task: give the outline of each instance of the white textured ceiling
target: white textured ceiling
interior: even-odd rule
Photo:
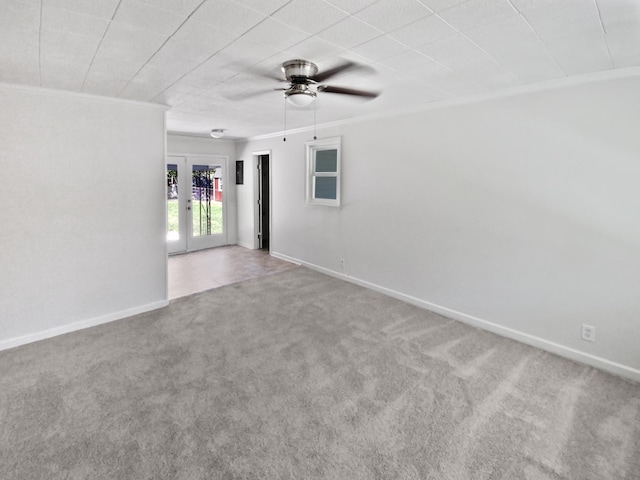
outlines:
[[[364,115],[376,114],[429,102],[483,93],[557,78],[640,65],[640,0],[0,0],[0,81],[167,104],[172,107],[167,116],[168,131],[205,135],[213,128],[225,128],[230,137],[248,137],[283,130],[284,100],[277,81],[260,75],[260,71],[281,76],[278,66],[284,61],[300,57],[317,63],[321,71],[348,59],[372,67],[339,75],[326,82],[332,85],[383,91],[377,99],[367,102],[348,96],[320,92],[316,104],[318,124]],[[297,128],[314,123],[313,106],[302,109],[287,108],[287,128]]]

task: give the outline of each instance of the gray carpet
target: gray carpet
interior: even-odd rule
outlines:
[[[476,329],[302,267],[287,272],[251,280],[175,300],[165,309],[6,351],[0,353],[0,479],[340,479],[463,479],[590,480],[640,478],[640,385]]]

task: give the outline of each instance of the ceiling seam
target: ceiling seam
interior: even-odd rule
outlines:
[[[419,22],[431,16],[435,16],[441,20],[455,31],[471,41],[470,39],[459,30],[448,23],[434,11],[427,6],[424,6],[433,13],[432,14],[400,27],[394,30],[387,35],[408,49],[434,62],[434,63],[447,70],[460,79],[478,87],[483,89],[483,86],[473,80],[461,75],[452,68],[445,64],[417,49],[412,47],[397,39],[391,35],[393,32],[405,27]],[[441,87],[437,87],[427,82],[426,84],[432,88],[446,92],[448,92],[448,90]],[[415,74],[407,73],[418,80],[421,80]],[[422,45],[424,46],[435,43],[439,40]],[[448,37],[443,37],[442,40]]]
[[[382,0],[378,0],[366,5],[363,7],[357,10],[352,13],[346,10],[335,4],[330,0],[324,0],[325,2],[338,9],[346,13],[353,18],[354,14],[355,14],[360,12],[378,3]],[[423,2],[418,2],[421,3]]]
[[[246,36],[247,34],[270,18],[276,13],[294,1],[290,0],[272,12],[259,22],[252,26],[241,34],[236,38],[224,46],[219,49],[197,65],[192,68],[162,90],[152,96],[148,101],[152,100],[156,97],[175,85],[190,74],[217,55],[225,49],[232,45],[237,41]],[[189,95],[183,100],[176,105],[180,105],[199,95],[194,93]],[[224,80],[221,80],[213,85],[217,85],[229,81],[242,73],[240,72]],[[261,62],[257,62],[247,66],[253,66]],[[272,20],[277,21],[280,23],[277,19]],[[244,7],[254,10],[249,7]],[[183,23],[178,29],[182,27]],[[195,9],[192,13],[195,13]]]
[[[463,76],[448,66],[397,39],[390,34],[394,31],[420,21],[433,15],[440,19],[455,30],[473,43],[484,52],[484,50],[460,31],[448,23],[426,4],[419,2],[430,14],[413,22],[401,26],[390,32],[386,32],[367,22],[356,17],[354,14],[366,9],[375,4],[380,3],[381,0],[370,4],[362,8],[353,14],[338,7],[328,0],[324,1],[349,15],[311,36],[316,36],[332,27],[350,17],[370,27],[380,33],[378,36],[346,49],[327,40],[326,41],[330,44],[349,51],[356,47],[367,43],[381,37],[385,36],[402,45],[408,50],[418,54],[432,61],[441,67],[449,71],[459,79],[477,87],[482,89],[484,87],[473,80]],[[445,89],[426,83],[433,89],[448,93],[453,93]],[[516,78],[514,74],[497,63],[495,59],[491,57],[493,61]],[[394,68],[384,65],[384,67],[398,73],[403,73]],[[371,64],[379,63],[383,60],[375,61],[369,58]],[[422,80],[414,74],[407,73],[417,80]],[[306,39],[294,45],[298,45],[308,39]],[[393,55],[386,58],[393,58]]]
[[[381,34],[368,41],[374,40],[374,39],[384,35],[385,32],[370,24],[359,19],[347,11],[335,5],[328,0],[324,0],[325,3],[348,15],[343,18],[319,31],[310,35],[307,31],[308,37],[301,41],[288,47],[282,52],[288,52],[288,49],[292,48],[312,38],[316,37],[320,40],[328,43],[344,51],[347,50],[349,51],[356,46],[360,45],[362,44],[358,44],[349,48],[343,47],[323,38],[318,37],[319,34],[324,32],[349,18],[351,18],[372,28]],[[365,7],[357,11],[360,11],[379,2],[375,2]]]
[[[175,85],[190,74],[224,50],[232,45],[250,31],[254,28],[266,21],[268,17],[265,18],[253,26],[248,30],[230,42],[219,49],[197,65],[192,68],[162,90],[154,94],[148,101],[152,100],[156,97]],[[239,72],[226,79],[219,81],[213,84],[213,86],[218,85],[238,76],[241,73]],[[199,95],[195,93],[190,95],[176,105],[179,105],[184,103]],[[254,63],[250,66],[256,65]]]
[[[386,36],[399,43],[409,49],[433,61],[442,67],[448,70],[461,79],[469,82],[479,87],[483,87],[481,85],[462,76],[449,67],[401,42],[390,36],[376,27],[362,20],[358,19],[348,12],[332,4],[331,2],[324,0],[327,4],[349,15],[328,26],[324,29],[314,34],[310,34],[306,32],[308,36],[303,40],[291,46],[287,47],[287,49],[292,48],[302,43],[310,38],[316,37],[320,33],[330,28],[343,21],[347,18],[352,17],[366,25],[381,33],[377,38],[384,36]],[[214,53],[202,62],[194,67],[172,83],[159,92],[154,94],[149,100],[151,100],[166,91],[202,65],[208,61],[223,50],[231,45],[261,24],[266,20],[266,18],[244,32],[237,38]],[[198,95],[194,93],[187,96],[175,105],[181,105],[189,101]],[[267,16],[267,18],[271,18],[276,13],[294,1],[291,0],[280,7]],[[225,83],[241,74],[243,72],[238,72],[238,73],[224,80],[219,81],[215,85]],[[328,43],[344,50],[344,48],[329,41],[325,40]],[[420,2],[429,12],[434,12],[428,7]],[[255,65],[262,62],[257,62],[249,66]],[[432,86],[432,88],[436,88],[442,90],[441,88]],[[379,3],[380,0],[372,4]],[[362,10],[369,7],[368,6],[361,9]],[[356,46],[347,49],[350,50]],[[366,41],[361,44],[367,43]],[[287,50],[283,50],[285,53]],[[372,63],[376,63],[373,60]]]
[[[607,32],[606,27],[602,18],[602,14],[597,0],[593,0],[598,16],[599,23],[601,27],[603,35],[602,39],[605,47],[607,51],[608,58],[612,69],[615,68],[614,62],[611,53],[607,40]]]
[[[600,25],[605,36],[607,33],[606,28],[603,21],[601,11],[599,7],[598,2],[597,0],[593,0],[593,2],[597,12]]]
[[[85,92],[85,85],[89,74],[94,63],[96,57],[105,38],[108,31],[111,26],[111,22],[114,20],[115,16],[119,9],[122,2],[122,0],[119,0],[117,5],[102,36],[98,44],[90,62],[86,72],[81,86],[80,91]]]
[[[473,81],[464,77],[448,66],[440,62],[436,59],[427,55],[420,51],[408,45],[389,34],[400,29],[421,21],[431,16],[435,16],[451,27],[458,33],[463,34],[459,30],[448,23],[427,5],[426,5],[420,1],[418,2],[425,7],[431,14],[417,20],[401,26],[390,32],[386,32],[369,23],[354,16],[354,14],[349,14],[349,16],[381,33],[378,36],[355,45],[345,50],[351,51],[358,46],[363,45],[383,36],[386,36],[399,43],[407,49],[425,57],[426,58],[432,61],[441,67],[449,71],[462,80],[466,81],[481,88],[483,86]],[[379,3],[380,0],[360,9],[357,13],[375,4]],[[439,90],[446,91],[445,89],[428,84],[431,87]],[[402,73],[392,67],[384,66],[395,72]],[[377,61],[370,60],[373,65],[383,60]],[[332,27],[330,26],[317,33],[320,33]],[[414,75],[410,75],[414,78],[419,79]],[[392,56],[387,58],[394,58]],[[429,43],[435,43],[434,41]]]
[[[520,78],[500,63],[487,51],[465,33],[442,17],[439,13],[454,8],[455,8],[462,4],[467,3],[471,0],[466,0],[458,4],[444,9],[439,12],[434,12],[434,16],[439,19],[453,30],[463,37],[475,46],[491,59],[496,65],[516,79]],[[482,84],[477,83],[472,80],[468,80],[466,76],[464,77],[459,74],[453,69],[444,64],[442,64],[435,59],[426,55],[425,56],[432,59],[442,66],[450,70],[461,78],[477,85],[478,87],[483,88]],[[512,4],[510,0],[507,0],[512,8],[519,13]],[[421,3],[423,1],[417,0]]]
[[[287,47],[287,50],[283,50],[280,52],[286,52],[290,49],[312,38],[334,26],[350,17],[351,17],[371,27],[380,33],[379,37],[386,34],[376,27],[354,17],[354,15],[326,0],[322,0],[332,7],[348,15],[323,29],[313,34],[300,30],[300,31],[309,35],[303,40]],[[163,90],[154,95],[154,98],[170,88],[216,55],[221,51],[228,47],[265,21],[266,19],[256,24],[243,33],[236,39],[213,54],[198,65],[196,66]],[[270,13],[267,18],[271,18],[276,13],[293,2],[291,0],[277,9]],[[215,84],[216,85],[227,82],[241,74],[243,72],[238,72],[238,73],[230,77]],[[183,104],[197,96],[197,94],[192,94],[177,104],[178,105]],[[335,44],[330,41],[317,37],[322,40],[343,50],[351,50]],[[357,11],[363,10],[374,4],[378,3],[382,0],[377,1]],[[262,61],[248,65],[250,67],[262,62]],[[279,54],[275,54],[268,58],[271,58]],[[424,6],[429,10],[429,7]],[[272,19],[274,20],[280,22],[276,19]]]
[[[473,80],[463,76],[445,64],[441,63],[436,59],[427,55],[420,51],[410,46],[390,35],[391,32],[388,33],[369,23],[356,17],[352,14],[334,5],[329,1],[325,0],[325,2],[348,14],[348,16],[328,26],[324,29],[314,34],[289,48],[291,48],[304,42],[309,38],[316,36],[350,17],[370,27],[380,33],[378,36],[346,49],[327,40],[321,39],[344,50],[350,51],[357,46],[362,45],[381,37],[385,36],[402,45],[408,50],[412,51],[434,62],[434,63],[447,70],[460,79],[479,88],[483,88],[483,86]],[[430,7],[420,2],[419,3],[423,5],[431,14],[410,23],[399,27],[395,30],[397,30],[413,23],[416,23],[432,15],[434,15],[442,20],[456,31],[464,36],[477,46],[484,51],[483,49],[456,28],[451,25],[434,12]],[[427,83],[431,88],[445,92],[452,93],[447,90]],[[359,10],[360,11],[380,2],[380,0],[368,5]],[[363,58],[368,58],[372,65],[382,61],[375,61],[367,57],[363,56]],[[396,73],[402,73],[396,69],[383,65]],[[410,74],[413,78],[420,79],[414,75]],[[491,58],[497,65],[497,61],[491,57]],[[505,68],[498,64],[502,68],[506,70]],[[387,57],[388,58],[392,58],[395,56]],[[508,72],[512,75],[514,73]]]
[[[447,65],[442,63],[436,59],[410,46],[388,34],[383,33],[382,35],[357,45],[356,46],[362,45],[377,38],[384,36],[388,37],[404,46],[407,50],[418,54],[433,62],[443,68],[447,70],[460,79],[481,88],[483,87],[471,79],[463,76]],[[410,71],[403,72],[386,65],[384,67],[401,74],[405,73],[411,76],[417,80],[422,80],[414,74],[410,73]],[[395,55],[378,61],[372,61],[373,64],[379,63],[399,55]],[[444,91],[448,90],[426,83],[434,89],[438,89]]]
[[[42,86],[42,35],[43,13],[43,3],[42,5],[43,0],[40,0],[40,9],[38,33],[38,68],[39,82],[39,86]]]
[[[171,35],[168,36],[162,44],[147,60],[136,72],[120,91],[116,96],[119,97],[124,91],[131,83],[132,81],[144,68],[162,49],[167,43],[182,27],[201,7],[208,0],[203,0],[185,19],[174,31]]]
[[[515,78],[519,80],[518,76],[504,66],[486,50],[482,47],[465,33],[453,25],[445,19],[438,14],[440,13],[434,13],[434,15],[455,31],[471,43],[485,54],[492,61],[500,68]],[[441,64],[455,73],[457,73],[453,69],[443,64]],[[482,88],[484,85],[477,83],[478,86]],[[467,79],[467,77],[460,77],[462,78]]]
[[[385,33],[385,32],[374,26],[354,16],[354,14],[359,12],[379,2],[375,2],[353,13],[353,14],[343,9],[327,0],[324,1],[333,7],[347,14],[347,17],[340,20],[313,34],[312,36],[316,36],[322,33],[340,23],[344,21],[348,18],[352,18],[357,21],[372,28],[380,33],[379,37]],[[337,45],[327,40],[324,40],[344,50],[349,50],[357,45],[354,46],[347,49],[339,45]],[[299,42],[297,45],[303,42]]]
[[[558,67],[565,77],[569,76],[568,75],[564,68],[560,65],[554,55],[551,54],[546,45],[536,30],[523,13],[517,8],[513,4],[511,0],[507,0],[509,3],[525,22],[529,28],[536,38],[540,43],[547,54],[553,61],[557,67]]]

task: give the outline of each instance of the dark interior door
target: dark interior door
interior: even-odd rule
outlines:
[[[270,246],[270,232],[269,228],[270,222],[270,205],[269,200],[270,196],[269,191],[269,155],[260,155],[259,159],[260,171],[260,231],[260,248],[269,250]]]

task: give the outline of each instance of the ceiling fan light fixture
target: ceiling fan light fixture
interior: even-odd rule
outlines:
[[[287,95],[287,99],[289,103],[297,107],[304,107],[310,105],[314,101],[316,96],[314,92],[297,92]]]
[[[316,92],[304,84],[293,84],[289,89],[284,92],[284,94],[289,103],[297,107],[304,107],[309,105],[315,100],[316,96]]]
[[[222,138],[224,135],[224,129],[212,129],[210,133],[210,136],[216,139]]]

